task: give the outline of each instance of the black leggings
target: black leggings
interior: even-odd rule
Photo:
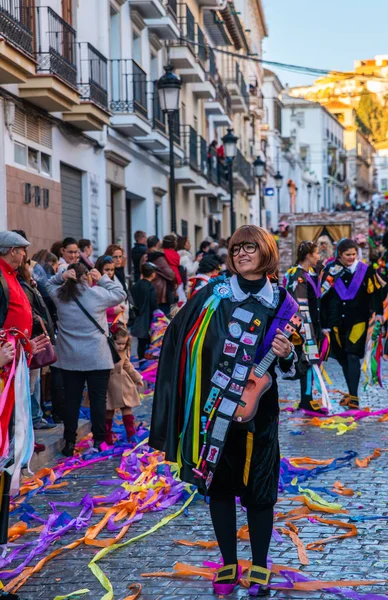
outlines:
[[[348,388],[349,393],[353,396],[358,397],[358,390],[361,372],[361,365],[359,356],[355,354],[346,354],[346,356],[338,360],[338,361],[342,368]]]
[[[62,370],[65,395],[64,424],[64,440],[75,443],[77,434],[79,414],[85,382],[87,383],[90,406],[93,439],[97,442],[103,442],[105,438],[106,404],[108,384],[111,370],[79,371]]]
[[[233,495],[222,496],[210,496],[210,512],[213,525],[220,551],[225,565],[237,564],[237,541],[236,530],[237,526],[236,511],[236,501]],[[273,527],[273,507],[257,507],[247,506],[247,512],[248,524],[250,535],[250,540],[252,552],[252,561],[253,565],[267,568],[267,558]]]

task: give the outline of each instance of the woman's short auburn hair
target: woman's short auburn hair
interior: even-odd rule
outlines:
[[[227,261],[227,267],[230,272],[237,275],[238,271],[234,264],[234,258],[231,253],[232,247],[245,242],[257,243],[258,249],[260,256],[260,262],[257,270],[257,274],[264,274],[268,276],[275,275],[278,270],[279,256],[277,244],[272,234],[266,230],[255,225],[243,225],[235,231],[229,241]]]

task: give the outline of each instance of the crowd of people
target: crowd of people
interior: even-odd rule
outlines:
[[[275,235],[253,225],[240,227],[229,240],[204,240],[194,253],[189,238],[172,234],[159,238],[142,231],[135,232],[130,265],[126,264],[124,249],[118,244],[110,244],[102,255],[95,259],[91,240],[68,237],[30,256],[28,236],[24,231],[0,232],[0,329],[4,333],[0,347],[0,378],[9,396],[7,418],[0,419],[3,432],[12,430],[12,403],[16,405],[15,392],[7,383],[13,376],[22,351],[15,340],[22,340],[29,369],[29,409],[34,430],[55,428],[64,422],[63,456],[74,455],[81,402],[88,399],[94,449],[97,453],[114,443],[112,428],[115,411],[120,409],[128,442],[136,435],[132,409],[140,404],[140,391],[144,384],[141,373],[131,362],[131,354],[137,356],[140,366],[147,357],[152,320],[158,311],[173,322],[166,333],[159,364],[153,408],[150,445],[166,452],[166,459],[180,464],[180,478],[196,485],[201,493],[210,496],[210,513],[224,562],[213,583],[216,592],[228,595],[240,577],[237,564],[235,496],[246,506],[252,546],[251,595],[268,595],[267,553],[271,535],[279,466],[278,437],[278,396],[275,371],[276,364],[285,378],[300,380],[301,392],[300,409],[314,413],[327,414],[330,404],[320,367],[330,354],[340,363],[348,388],[340,403],[348,409],[358,409],[360,375],[370,323],[383,325],[387,278],[388,238],[381,224],[384,213],[371,223],[369,235],[334,242],[326,233],[315,241],[303,241],[297,249],[296,261],[287,272],[283,286],[278,285],[278,250]],[[371,249],[371,263],[366,262],[362,253],[369,242]],[[35,443],[35,452],[45,448]]]

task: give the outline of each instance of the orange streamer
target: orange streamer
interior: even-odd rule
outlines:
[[[297,527],[291,523],[285,523],[289,527],[280,528],[281,532],[289,537],[296,547],[298,555],[299,560],[302,565],[309,565],[310,562],[307,556],[306,549],[298,534],[299,532]]]
[[[350,488],[345,488],[343,484],[339,481],[336,481],[333,485],[332,493],[333,492],[339,494],[337,495],[348,496],[354,496],[354,491]]]
[[[373,453],[369,456],[362,459],[356,458],[355,461],[355,465],[358,467],[362,468],[366,468],[372,460],[380,457],[381,455],[381,450],[378,448],[376,448]]]

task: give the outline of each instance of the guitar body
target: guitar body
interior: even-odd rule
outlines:
[[[256,365],[254,365],[248,379],[241,398],[241,405],[238,407],[234,416],[234,420],[241,423],[245,423],[253,419],[256,415],[261,397],[269,390],[272,385],[272,377],[267,371],[262,377],[258,377],[255,373]]]
[[[245,423],[253,419],[257,412],[260,400],[264,393],[268,391],[272,384],[272,377],[268,371],[270,366],[277,358],[272,347],[259,364],[253,366],[241,397],[241,401],[232,419],[241,423]],[[297,328],[301,326],[303,320],[296,312],[285,326],[282,333],[288,340],[296,332]]]

